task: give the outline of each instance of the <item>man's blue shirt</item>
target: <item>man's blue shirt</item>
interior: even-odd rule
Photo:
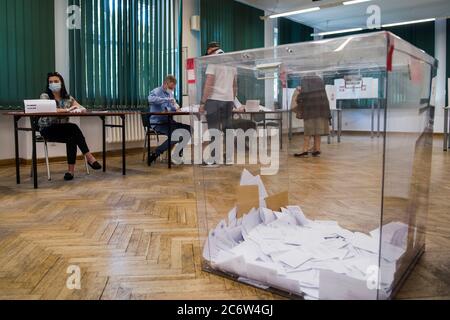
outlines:
[[[165,90],[164,91],[164,87],[159,87],[152,90],[148,98],[150,108],[150,112],[158,112],[156,113],[165,112],[176,112],[176,107],[170,102],[174,98],[172,94]],[[154,125],[167,123],[167,117],[163,116],[152,115],[150,118],[151,125]]]

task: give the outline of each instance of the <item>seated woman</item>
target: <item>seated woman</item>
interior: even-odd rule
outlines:
[[[90,152],[80,128],[75,124],[69,122],[69,118],[53,117],[43,117],[39,119],[39,129],[42,137],[48,141],[66,144],[68,164],[68,172],[64,175],[64,180],[69,181],[73,180],[77,155],[77,148],[79,148],[85,156],[90,167],[95,170],[101,170],[101,166]],[[86,112],[86,109],[79,104],[73,97],[69,95],[66,89],[64,79],[58,72],[48,74],[47,79],[46,92],[41,95],[41,99],[48,99],[55,100],[58,107],[57,111],[63,113],[72,112],[77,113]]]

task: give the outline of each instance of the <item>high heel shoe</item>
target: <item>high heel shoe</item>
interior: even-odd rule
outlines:
[[[68,173],[65,174],[64,179],[66,181],[70,181],[74,180],[74,175],[68,172]]]
[[[91,163],[88,162],[88,165],[94,170],[101,170],[102,168],[102,167],[98,161],[95,161],[95,162],[91,164]]]

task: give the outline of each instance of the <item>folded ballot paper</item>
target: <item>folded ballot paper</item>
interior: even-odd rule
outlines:
[[[381,246],[381,261],[379,257],[379,229],[373,230],[369,235],[344,229],[335,221],[321,221],[307,219],[300,206],[288,205],[287,193],[269,196],[261,178],[253,175],[245,169],[242,175],[236,207],[229,212],[226,220],[222,220],[209,234],[204,246],[203,257],[215,268],[235,275],[244,282],[263,288],[271,287],[304,296],[308,300],[323,299],[374,299],[378,297],[388,297],[392,289],[397,261],[405,254],[408,225],[398,222],[393,222],[383,226],[383,240]],[[372,285],[376,276],[379,269],[379,285]]]

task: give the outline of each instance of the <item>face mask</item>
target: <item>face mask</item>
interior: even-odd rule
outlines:
[[[207,52],[207,55],[214,55],[223,54],[225,53],[222,49],[218,48],[220,49],[215,49],[217,50],[213,51],[210,53],[208,54]]]
[[[59,92],[61,89],[61,83],[52,83],[50,84],[49,85],[49,89],[53,92]]]

